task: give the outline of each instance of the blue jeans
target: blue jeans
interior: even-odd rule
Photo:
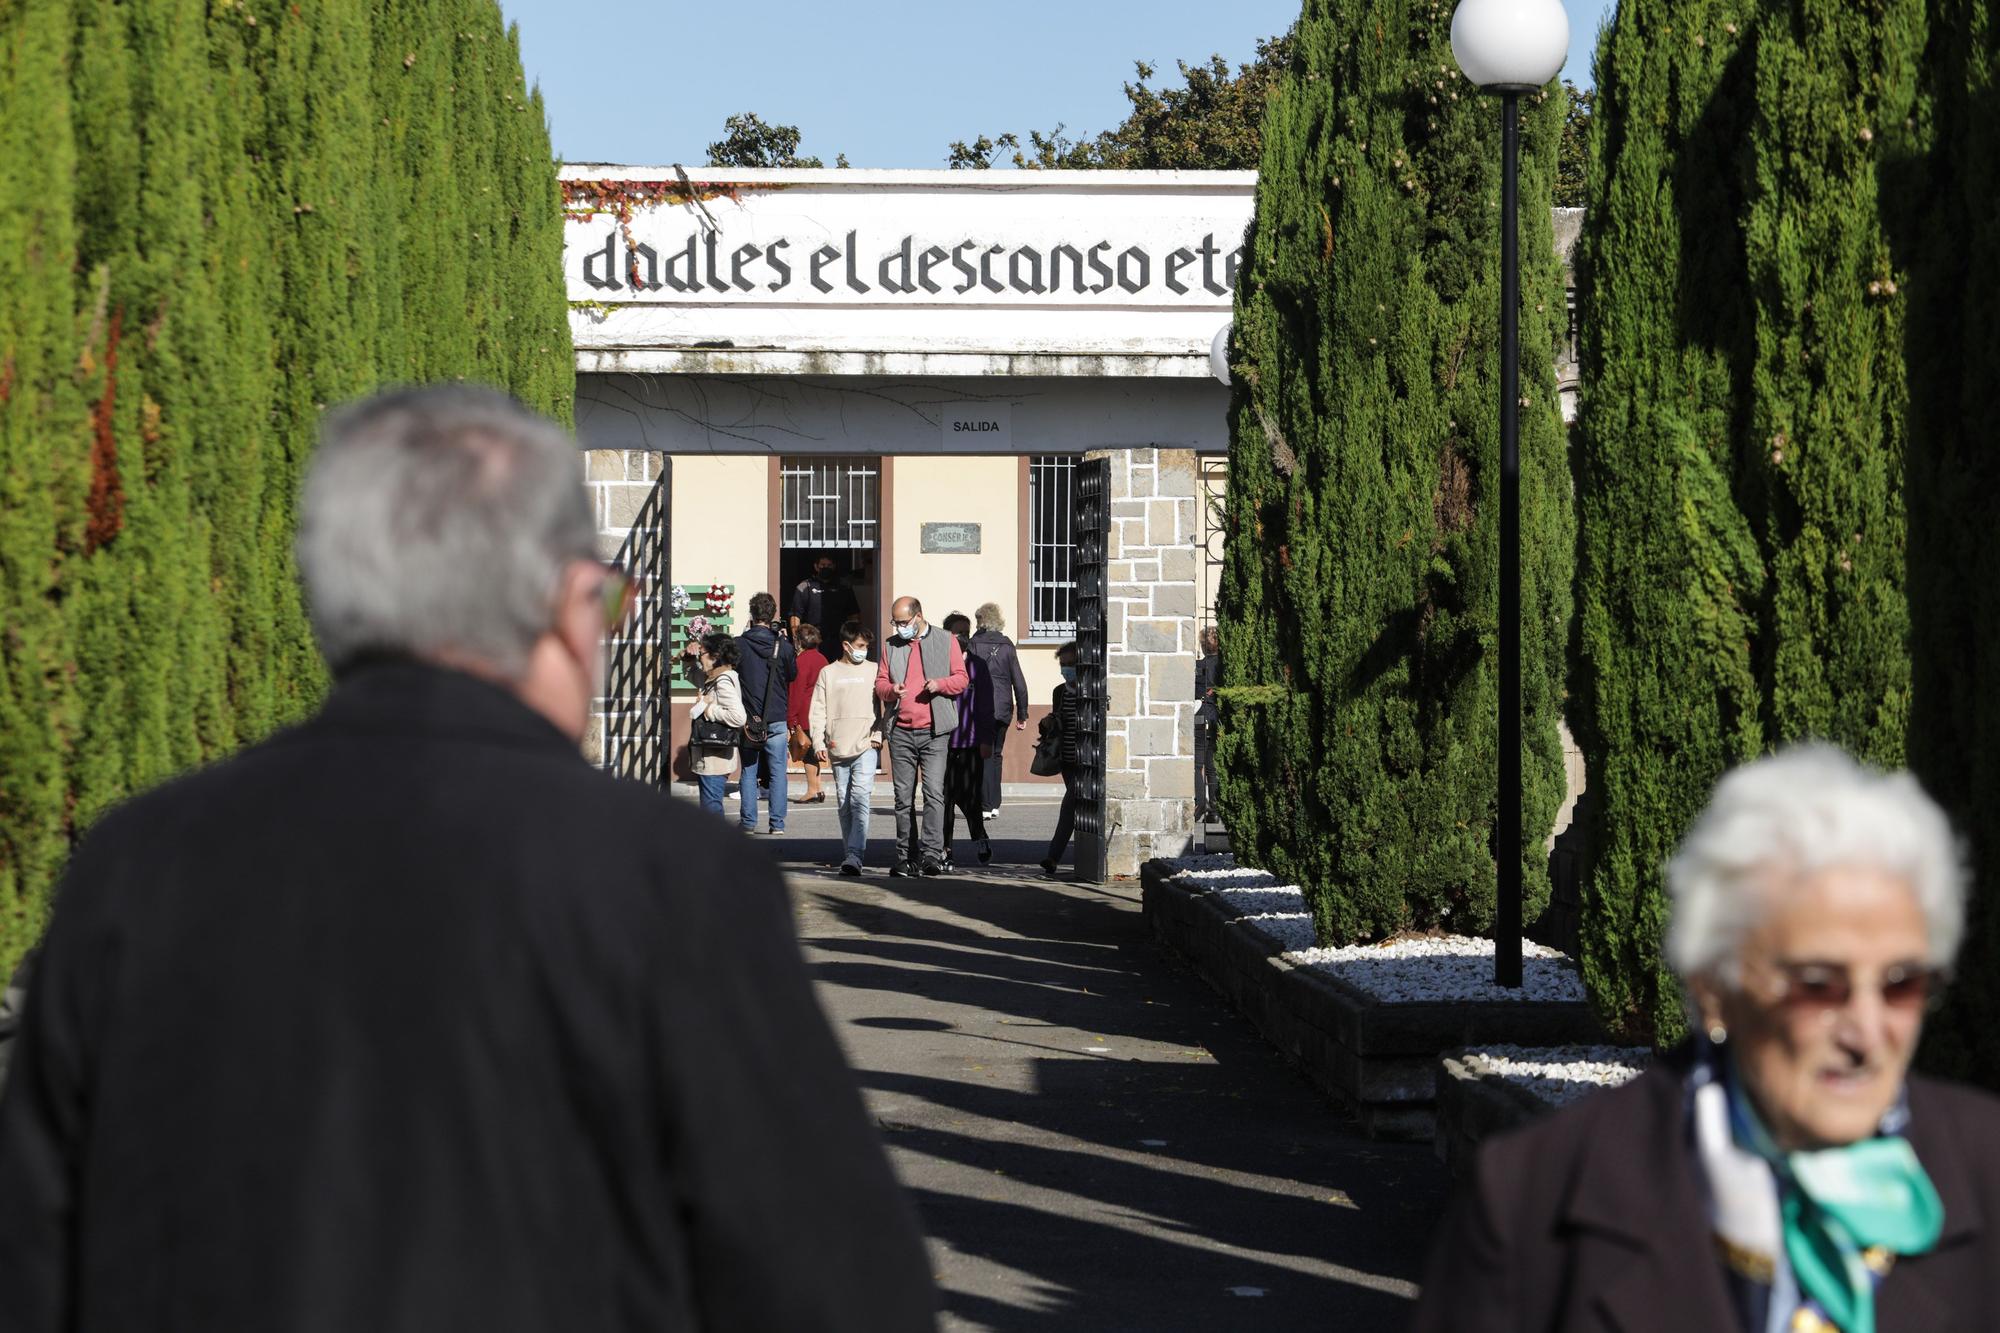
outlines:
[[[871,747],[852,760],[833,760],[832,767],[836,803],[847,862],[858,866],[864,863],[871,816],[872,784],[879,766],[879,751]]]
[[[700,791],[700,801],[703,809],[718,814],[723,813],[726,790],[729,779],[727,774],[713,776],[698,775],[697,779]]]
[[[758,777],[760,765],[769,765],[770,781],[770,827],[774,832],[783,830],[786,818],[789,750],[787,725],[779,720],[761,747],[742,746],[740,750],[742,769],[740,783],[741,827],[747,831],[754,831],[758,823],[759,801]]]

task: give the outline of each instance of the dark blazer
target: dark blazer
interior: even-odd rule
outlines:
[[[796,652],[791,642],[767,625],[752,625],[737,637],[741,655],[737,666],[746,713],[753,717],[762,715],[770,727],[781,731],[788,718],[789,687],[798,675]],[[769,709],[764,708],[768,675],[774,662],[778,673],[776,681],[768,687]]]
[[[1683,1050],[1619,1090],[1591,1096],[1569,1109],[1492,1140],[1480,1152],[1474,1176],[1450,1213],[1431,1257],[1414,1329],[1424,1333],[1596,1333],[1697,1333],[1740,1328],[1710,1237],[1696,1158],[1685,1127]],[[1909,1088],[1909,1140],[1944,1202],[1943,1237],[1929,1254],[1899,1260],[1876,1294],[1881,1333],[1941,1333],[1991,1329],[2000,1310],[2000,1218],[1986,1215],[2000,1206],[2000,1099],[1956,1085],[1913,1076]]]
[[[1017,712],[1023,720],[1028,716],[1031,699],[1015,643],[999,630],[982,630],[969,638],[970,653],[983,659],[991,679],[991,716],[1001,723],[1012,721]]]
[[[0,1111],[0,1324],[11,1333],[259,1329],[298,1333],[598,1330],[932,1328],[930,1269],[914,1221],[810,988],[780,874],[748,841],[688,804],[592,769],[564,735],[501,689],[455,673],[402,662],[356,671],[312,722],[109,812],[72,857],[27,1001],[24,1029]]]

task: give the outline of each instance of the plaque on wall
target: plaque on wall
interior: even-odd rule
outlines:
[[[920,549],[922,554],[979,554],[981,550],[981,525],[977,523],[953,522],[922,523],[920,530]]]

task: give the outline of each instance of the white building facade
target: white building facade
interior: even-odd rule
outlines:
[[[622,541],[669,459],[671,580],[692,592],[720,584],[732,596],[726,623],[740,629],[751,593],[770,590],[784,607],[820,552],[832,552],[875,628],[896,595],[920,597],[931,620],[997,602],[1021,650],[1037,719],[1059,680],[1054,650],[1075,636],[1074,481],[1077,460],[1098,455],[1113,461],[1106,623],[1106,821],[1112,873],[1129,872],[1146,855],[1185,850],[1191,821],[1194,633],[1212,600],[1211,483],[1226,452],[1228,391],[1211,376],[1209,346],[1227,322],[1254,194],[1254,173],[764,171],[570,165],[565,263],[578,368],[577,423],[608,549]],[[1032,731],[1007,748],[1007,778],[1026,781]],[[686,729],[684,701],[674,707],[676,752]]]

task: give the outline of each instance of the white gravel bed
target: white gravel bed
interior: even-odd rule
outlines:
[[[1312,948],[1317,942],[1316,931],[1310,913],[1270,912],[1240,917],[1236,924],[1245,925],[1272,940],[1281,952]]]
[[[1247,914],[1279,912],[1293,914],[1305,911],[1302,891],[1295,887],[1280,887],[1232,888],[1212,890],[1210,895],[1221,906],[1231,911]]]
[[[1279,884],[1277,878],[1266,871],[1238,865],[1231,853],[1207,854],[1168,859],[1167,864],[1175,868],[1169,879],[1191,881],[1203,887],[1220,887],[1226,884],[1235,887],[1267,887]]]
[[[1620,1086],[1643,1072],[1652,1057],[1648,1047],[1578,1046],[1531,1048],[1508,1044],[1464,1052],[1461,1058],[1468,1071],[1476,1075],[1498,1077],[1553,1106],[1563,1105],[1593,1091]]]
[[[1283,955],[1290,963],[1327,974],[1388,1004],[1464,1000],[1515,1002],[1583,1001],[1586,992],[1571,960],[1557,951],[1524,939],[1523,986],[1517,990],[1493,984],[1494,942],[1488,939],[1453,935],[1409,938],[1383,943],[1297,950]]]

